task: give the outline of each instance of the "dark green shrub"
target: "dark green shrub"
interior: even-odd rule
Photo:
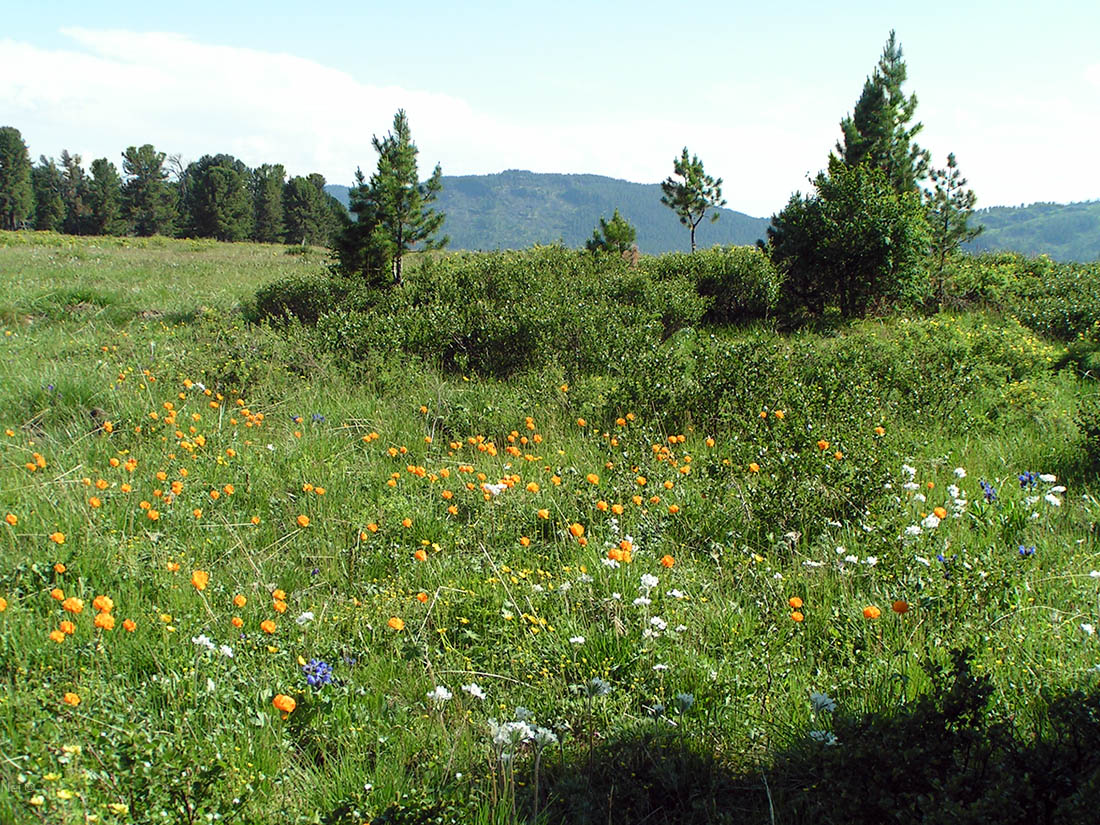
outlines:
[[[779,295],[781,278],[767,255],[755,247],[729,246],[697,251],[693,253],[671,253],[643,260],[643,267],[658,283],[671,282],[684,276],[693,284],[695,293],[710,303],[703,319],[709,323],[725,324],[765,317],[773,310]]]
[[[328,275],[309,275],[292,277],[272,282],[259,289],[253,299],[243,310],[248,322],[257,323],[265,320],[280,321],[293,317],[303,323],[314,324],[323,313],[334,310],[346,302],[355,288],[350,281]]]
[[[1100,470],[1100,396],[1091,393],[1080,402],[1075,418],[1076,424],[1083,440],[1082,448],[1087,469],[1094,472]]]

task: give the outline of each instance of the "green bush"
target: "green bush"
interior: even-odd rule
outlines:
[[[773,310],[779,295],[781,277],[765,253],[754,247],[717,247],[707,250],[700,250],[693,253],[671,253],[643,260],[642,267],[659,282],[667,282],[687,276],[699,296],[710,301],[704,320],[709,323],[725,324],[765,317]]]
[[[253,324],[266,320],[281,322],[294,317],[301,322],[311,324],[316,323],[320,316],[345,304],[355,290],[351,281],[327,275],[294,276],[269,283],[258,290],[252,301],[244,307],[245,318]]]

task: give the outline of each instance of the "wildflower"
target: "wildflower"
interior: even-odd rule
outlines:
[[[215,644],[204,634],[194,636],[190,639],[194,645],[198,647],[204,647],[210,650],[214,650]]]
[[[123,628],[128,632],[134,632],[136,629],[136,623],[131,619],[127,619],[123,621]]]
[[[314,620],[314,613],[311,611],[305,611],[295,618],[295,623],[300,626],[304,626]]]
[[[18,522],[18,518],[15,514],[11,513],[7,513],[5,517],[6,523],[11,526],[15,526]]]
[[[810,698],[815,713],[828,712],[830,713],[835,712],[837,706],[834,700],[824,693],[812,692]]]
[[[202,570],[194,570],[192,574],[191,581],[192,586],[198,591],[202,591],[206,589],[209,579],[209,574]]]
[[[936,506],[938,507],[933,508],[933,514],[937,516],[937,518],[942,519],[946,518],[947,514],[946,509],[940,506]]]
[[[574,636],[569,639],[569,643],[576,645],[583,645],[585,642],[585,636]]]
[[[53,588],[50,593],[50,597],[58,601],[64,601],[65,598],[63,590],[59,588]]]
[[[800,609],[803,605],[803,601],[800,597],[796,596],[792,596],[788,601],[789,606],[793,609]]]
[[[1023,473],[1018,475],[1018,480],[1022,489],[1034,486],[1038,478],[1036,474],[1030,471],[1026,471]]]
[[[578,523],[572,523],[569,527],[569,531],[574,537],[579,538],[583,536],[585,531],[584,526]]]
[[[69,597],[62,602],[62,609],[75,615],[80,614],[83,610],[84,605],[83,600],[75,597]]]
[[[748,466],[750,473],[759,473],[761,467],[757,463],[751,462]]]
[[[422,592],[417,593],[416,598],[420,603],[426,603],[429,598],[426,592],[420,591]]]
[[[181,566],[178,562],[166,562],[166,569],[170,572],[177,572],[180,570]]]
[[[901,615],[907,613],[910,608],[909,604],[903,600],[897,600],[892,603],[891,608],[895,613]]]
[[[297,705],[296,700],[289,696],[282,694],[277,694],[274,698],[272,703],[275,708],[284,714],[283,718],[286,719],[295,709]]]
[[[277,612],[281,614],[285,612],[287,608],[287,604],[285,601],[276,599],[273,603],[273,609]]]
[[[1036,551],[1036,546],[1030,546],[1020,545],[1018,549],[1019,555],[1022,557],[1026,557],[1034,555]]]
[[[886,433],[884,427],[880,426],[876,426],[874,429],[874,434],[877,436],[882,436]]]
[[[828,449],[830,445],[828,441],[822,439],[817,442],[817,446],[819,450],[823,452]]]
[[[445,686],[437,685],[433,690],[428,692],[426,696],[434,705],[441,706],[451,699],[453,695]]]
[[[673,567],[675,563],[675,558],[667,554],[662,557],[660,561],[661,565],[667,568]]]
[[[105,595],[98,595],[93,601],[93,608],[99,612],[110,612],[114,606],[113,600],[109,597]]]
[[[59,624],[59,630],[66,635],[73,635],[76,629],[74,623],[68,620],[62,620]]]
[[[820,730],[813,730],[809,732],[809,736],[813,741],[820,742],[827,746],[834,746],[840,743],[836,736],[832,732]]]
[[[60,644],[64,642],[66,634],[59,629],[55,629],[49,634],[49,638],[56,643]]]
[[[0,596],[0,612],[4,612],[7,610],[8,604],[7,600]]]
[[[406,623],[401,619],[397,617],[391,617],[387,623],[389,627],[396,631],[400,631],[404,629]]]
[[[1091,636],[1095,634],[1095,629],[1093,625],[1088,623],[1082,623],[1080,626],[1081,630],[1087,635]]]
[[[55,543],[59,545],[64,544],[66,538],[64,533],[58,531],[49,535],[49,539]]]
[[[1044,498],[1051,505],[1056,507],[1060,507],[1062,503],[1060,499],[1052,492],[1045,495]]]
[[[99,612],[94,619],[94,627],[108,631],[113,630],[115,625],[115,619],[109,612]]]
[[[66,692],[63,697],[63,701],[67,704],[74,707],[79,706],[81,699],[78,694],[71,692]]]
[[[241,608],[245,606],[247,602],[247,598],[242,594],[236,594],[233,599],[233,603],[236,607]]]
[[[642,588],[650,589],[655,587],[658,585],[659,581],[657,577],[651,574],[646,573],[641,576],[640,581]]]
[[[302,670],[308,685],[313,688],[319,688],[332,682],[332,666],[321,660],[315,659],[311,659],[308,663],[302,666]]]
[[[790,615],[790,619],[797,623],[801,623],[804,619],[804,614],[800,611],[795,610]]]
[[[223,644],[219,646],[219,652],[224,656],[228,658],[233,658],[234,654],[233,649],[227,645]]]
[[[927,515],[920,524],[927,529],[934,529],[939,526],[941,519],[934,513]]]
[[[862,610],[864,618],[871,620],[877,619],[882,615],[880,610],[877,606],[869,605]]]
[[[599,476],[594,473],[589,473],[586,477],[586,481],[591,484],[595,485],[599,483]]]
[[[268,619],[261,622],[260,627],[262,631],[270,635],[275,633],[277,629],[276,623],[272,620]]]
[[[483,700],[487,697],[482,688],[475,683],[471,683],[469,684],[460,686],[462,690],[475,698]]]
[[[1056,475],[1047,473],[1039,474],[1039,480],[1045,483],[1056,483],[1057,479]]]
[[[235,628],[241,628],[243,625],[243,619],[237,616],[231,617],[231,622]]]
[[[310,520],[308,516],[303,514],[301,514],[297,517],[296,521],[299,527],[304,529],[308,527],[310,523]]]
[[[411,518],[406,517],[401,521],[402,527],[407,529],[412,527],[412,523],[413,523]]]

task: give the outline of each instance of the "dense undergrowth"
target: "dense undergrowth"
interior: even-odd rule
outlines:
[[[1100,560],[1095,491],[1100,417],[1088,359],[1097,312],[1088,271],[1003,255],[961,260],[926,305],[850,323],[828,316],[783,333],[776,276],[754,250],[711,251],[681,267],[672,256],[629,267],[560,249],[433,258],[410,270],[404,288],[374,294],[328,279],[322,255],[273,255],[271,247],[160,241],[130,246],[44,235],[0,235],[0,266],[12,287],[0,300],[4,355],[0,372],[0,679],[0,820],[18,822],[696,822],[825,821],[1078,822],[1098,801]]]

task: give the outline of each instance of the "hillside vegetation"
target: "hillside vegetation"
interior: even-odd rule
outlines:
[[[1084,821],[1100,799],[1100,553],[1096,537],[1100,423],[1094,377],[1098,307],[1095,269],[1005,255],[958,259],[944,280],[942,313],[916,306],[855,321],[827,313],[813,327],[782,334],[778,276],[755,248],[643,259],[639,266],[558,247],[414,259],[401,286],[377,291],[329,276],[323,253],[261,245],[0,232],[0,270],[10,274],[0,307],[0,674],[6,686],[1,706],[0,821],[394,823],[883,821],[1069,823]]]

